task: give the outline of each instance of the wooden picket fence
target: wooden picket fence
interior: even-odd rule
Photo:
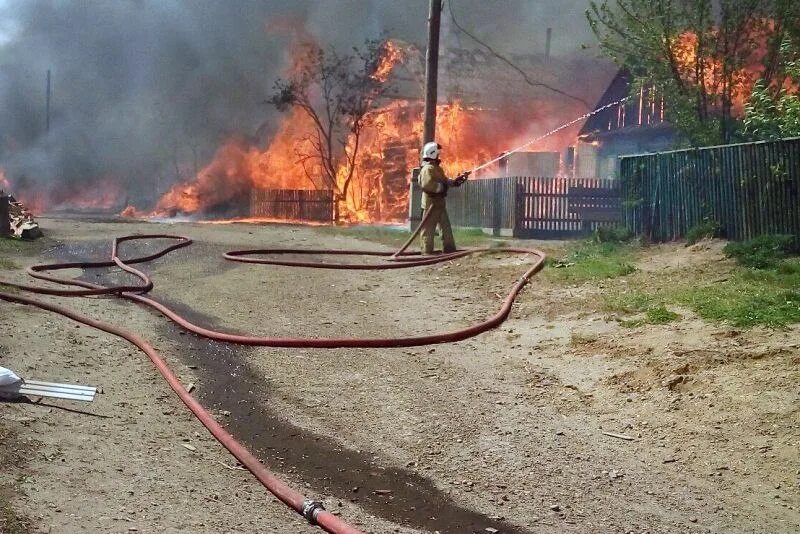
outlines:
[[[329,223],[334,220],[334,199],[332,190],[257,189],[252,189],[250,203],[250,216],[255,217],[261,217],[273,219]]]
[[[595,216],[582,216],[580,208],[605,208],[610,199],[619,199],[619,193],[615,181],[593,178],[517,178],[515,236],[523,238],[552,239],[560,239],[588,235],[600,226],[611,225],[621,220],[621,211],[617,210],[613,215]]]
[[[748,143],[625,157],[621,158],[621,185],[624,219],[630,229],[656,242],[684,238],[691,227],[706,222],[718,225],[723,236],[733,240],[749,239],[762,234],[788,234],[800,236],[800,137],[778,141]]]
[[[493,179],[477,179],[468,181],[460,187],[452,188],[448,192],[447,203],[449,216],[453,226],[491,229],[496,233],[503,231],[510,232],[514,229],[515,213],[515,196],[516,178],[495,178]]]
[[[615,181],[590,178],[503,177],[470,180],[459,188],[453,188],[447,193],[448,212],[453,226],[491,229],[493,233],[511,235],[522,238],[555,239],[587,235],[599,226],[619,223],[622,216],[619,206],[619,191]]]

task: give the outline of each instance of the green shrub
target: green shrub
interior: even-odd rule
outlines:
[[[653,307],[647,310],[645,315],[648,323],[651,324],[666,324],[681,318],[679,314],[672,312],[662,305]]]
[[[629,241],[633,238],[633,234],[627,227],[619,225],[613,226],[603,226],[599,227],[593,232],[592,239],[598,243],[624,243]]]
[[[786,275],[795,275],[800,274],[800,262],[796,261],[782,261],[778,266],[777,270],[779,274]]]
[[[715,221],[707,220],[693,226],[688,230],[686,237],[687,241],[687,245],[692,245],[705,238],[720,237],[721,226]]]
[[[741,265],[752,268],[765,269],[778,267],[781,261],[800,252],[796,238],[790,235],[765,235],[743,242],[733,242],[726,245],[723,250],[726,256],[733,258]]]

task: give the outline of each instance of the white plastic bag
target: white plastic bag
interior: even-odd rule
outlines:
[[[0,387],[14,384],[22,380],[14,372],[4,367],[0,367]]]

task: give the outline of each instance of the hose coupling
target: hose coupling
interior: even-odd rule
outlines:
[[[317,525],[317,517],[320,512],[325,510],[323,503],[320,501],[316,501],[308,499],[303,502],[302,514],[307,521],[312,525]]]

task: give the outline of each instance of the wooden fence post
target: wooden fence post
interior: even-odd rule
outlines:
[[[10,236],[10,217],[9,210],[10,212],[9,200],[9,196],[0,196],[0,237]]]
[[[500,236],[501,218],[501,211],[502,207],[501,202],[501,178],[497,178],[492,181],[492,236]]]

